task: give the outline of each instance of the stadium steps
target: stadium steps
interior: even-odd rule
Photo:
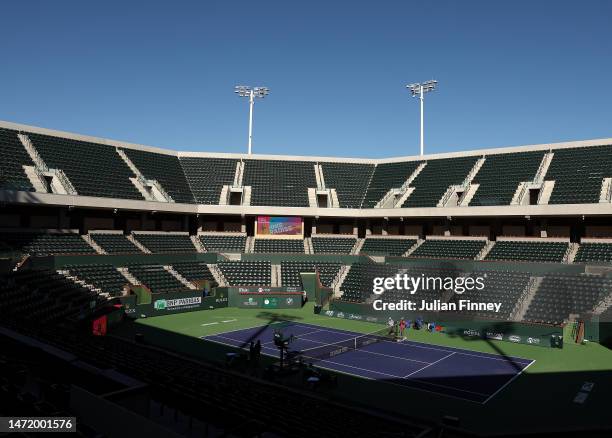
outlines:
[[[533,300],[538,289],[543,281],[544,277],[538,276],[531,276],[525,291],[517,303],[517,307],[510,316],[509,320],[518,322],[523,320],[531,303]]]
[[[340,269],[336,277],[330,286],[333,290],[333,297],[337,298],[341,297],[342,293],[341,289],[342,285],[348,274],[351,268],[351,265],[343,265]]]
[[[542,187],[540,190],[540,194],[538,198],[538,205],[546,205],[548,204],[555,185],[555,181],[545,181],[542,183]]]
[[[129,272],[128,268],[124,267],[117,267],[116,270],[121,274],[122,274],[125,279],[132,285],[136,285],[143,284],[130,272]]]
[[[235,173],[233,183],[234,187],[242,187],[243,185],[244,169],[245,164],[243,160],[236,162],[236,166]]]
[[[463,204],[467,205],[468,201],[464,201],[465,194],[472,188],[472,182],[478,172],[487,159],[484,156],[478,159],[464,180],[461,185],[451,185],[437,204],[437,207],[458,206]],[[472,197],[476,190],[477,189],[472,189]],[[464,193],[459,197],[458,193]]]
[[[304,248],[305,254],[314,254],[314,250],[312,244],[312,239],[310,238],[305,238],[304,241]]]
[[[417,248],[425,242],[425,239],[421,239],[419,238],[415,244],[402,255],[402,257],[407,257],[413,253]]]
[[[92,284],[88,283],[77,276],[71,273],[70,271],[60,269],[55,272],[65,277],[66,279],[70,280],[79,286],[84,287],[96,293],[97,294],[106,298],[110,298],[109,294],[104,292],[99,288],[98,288]]]
[[[351,255],[355,255],[359,254],[365,242],[365,239],[363,238],[357,238],[355,244],[350,253]]]
[[[519,184],[511,201],[511,205],[526,205],[529,201],[529,189],[540,189],[537,204],[547,204],[554,187],[554,180],[546,181],[545,178],[552,159],[554,157],[554,153],[550,152],[545,154],[544,155],[532,181],[523,181]]]
[[[536,182],[541,182],[545,181],[546,176],[554,155],[552,151],[545,154],[539,167],[534,180]]]
[[[593,308],[593,312],[592,313],[596,315],[600,315],[607,311],[611,306],[612,308],[612,291],[610,291],[610,293],[604,298]]]
[[[126,236],[128,240],[134,244],[136,246],[144,253],[151,254],[152,252],[137,240],[133,237],[135,236],[131,234]]]
[[[562,263],[570,264],[573,263],[579,249],[579,244],[577,243],[570,243],[566,252],[563,258]]]
[[[207,252],[197,235],[191,235],[190,238],[198,253],[203,253]]]
[[[248,236],[247,239],[246,244],[245,253],[254,253],[255,239],[253,236]]]
[[[172,198],[161,185],[157,180],[147,179],[127,155],[123,149],[117,147],[115,150],[125,163],[132,171],[136,178],[130,178],[130,180],[146,200],[161,202],[175,202]]]
[[[602,186],[601,186],[599,203],[610,203],[611,201],[612,193],[611,188],[612,182],[612,178],[604,178],[602,181]]]
[[[163,267],[166,271],[172,275],[179,281],[188,288],[194,290],[196,289],[196,286],[192,283],[190,282],[173,268],[173,266],[169,265],[164,265]]]
[[[93,248],[98,254],[103,255],[107,254],[102,247],[101,247],[93,240],[89,234],[88,234],[80,236],[85,240],[85,242]]]
[[[220,287],[228,286],[228,282],[227,280],[221,271],[216,264],[206,264],[209,269],[215,280]]]
[[[47,193],[46,186],[44,182],[42,173],[38,172],[34,166],[26,165],[22,165],[22,167],[26,176],[34,188],[36,192]]]
[[[271,267],[271,287],[280,287],[282,282],[281,277],[281,265],[279,264],[272,264]]]
[[[419,165],[399,189],[394,188],[390,189],[380,201],[376,204],[374,208],[401,208],[403,204],[414,190],[414,188],[409,186],[425,167],[428,162],[424,162]]]
[[[486,245],[476,257],[475,260],[484,260],[484,259],[493,247],[495,243],[495,241],[487,241]]]
[[[252,187],[250,186],[243,186],[243,190],[242,205],[247,206],[251,205],[251,197]]]
[[[469,206],[469,204],[478,190],[480,186],[480,184],[476,183],[471,183],[467,189],[464,193],[462,197],[459,201],[459,206]]]

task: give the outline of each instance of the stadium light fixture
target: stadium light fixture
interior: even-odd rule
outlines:
[[[268,87],[253,87],[240,85],[235,87],[235,93],[240,97],[249,97],[249,121],[248,144],[248,154],[251,155],[252,151],[252,136],[253,114],[253,109],[255,98],[263,98],[270,93]]]
[[[406,87],[411,93],[413,97],[419,97],[420,103],[420,156],[424,155],[424,94],[428,92],[434,91],[437,85],[438,81],[436,80],[431,80],[420,83],[413,83],[406,86]]]

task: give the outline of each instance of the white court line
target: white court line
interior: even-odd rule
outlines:
[[[209,323],[201,324],[201,326],[208,326],[220,324],[217,322],[213,322]]]
[[[485,404],[492,398],[501,391],[514,380],[519,377],[522,373],[534,363],[537,361],[533,360],[532,362],[525,367],[518,373],[515,375],[497,390],[486,399],[483,403],[484,404]]]
[[[224,323],[228,323],[237,321],[237,319],[231,319],[229,320],[223,320],[220,322]]]
[[[409,374],[404,376],[403,378],[405,379],[439,362],[450,357],[456,353],[453,352],[448,355],[441,358],[425,366],[420,369]]]

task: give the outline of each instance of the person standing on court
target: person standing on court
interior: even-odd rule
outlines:
[[[400,335],[403,340],[404,337],[404,333],[406,326],[406,322],[402,316],[399,323]]]

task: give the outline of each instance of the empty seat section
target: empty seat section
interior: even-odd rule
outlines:
[[[507,241],[497,241],[487,255],[485,260],[504,260],[527,261],[552,262],[561,262],[568,248],[568,243],[564,242],[545,242],[523,241]]]
[[[117,270],[113,265],[107,264],[90,264],[86,265],[67,265],[61,269],[69,271],[70,275],[89,284],[114,297],[122,295],[123,287],[129,283]]]
[[[399,273],[401,268],[399,265],[389,265],[369,263],[353,263],[340,288],[342,293],[341,298],[342,300],[354,302],[364,302],[372,293],[372,286],[374,277],[392,277]]]
[[[123,234],[92,233],[90,236],[95,243],[103,249],[106,253],[111,254],[143,253],[142,251]]]
[[[335,189],[337,194],[339,206],[342,208],[361,208],[366,192],[368,185],[374,171],[375,166],[372,164],[350,163],[342,163],[324,162],[320,164],[323,170],[324,180],[326,188]]]
[[[599,202],[603,178],[612,177],[612,146],[596,146],[596,147],[557,149],[553,150],[554,154],[545,178],[547,180],[554,180],[555,184],[548,204],[595,203]]]
[[[405,182],[414,172],[421,163],[420,161],[410,161],[408,162],[386,163],[378,164],[375,169],[366,193],[362,208],[372,208],[385,196],[387,192],[393,188],[400,188]]]
[[[77,234],[63,233],[25,232],[18,232],[12,233],[6,232],[0,234],[0,242],[3,242],[3,246],[10,248],[15,251],[32,255],[41,256],[59,254],[96,254],[95,250],[85,242],[81,236]]]
[[[42,158],[49,167],[63,170],[79,195],[140,200],[144,198],[129,179],[135,176],[118,154],[114,146],[94,143],[38,134],[26,133]]]
[[[17,136],[18,132],[10,129],[0,128],[0,190],[34,191],[34,188],[26,175],[22,166],[25,165],[34,166],[33,162]]]
[[[403,204],[403,207],[436,207],[450,186],[462,184],[477,161],[480,157],[473,156],[471,157],[461,157],[441,159],[428,160],[427,164],[410,185],[414,190]]]
[[[179,160],[185,175],[187,181],[196,203],[210,205],[218,205],[222,188],[225,185],[232,185],[235,177],[237,160],[233,159],[213,158],[187,157],[181,157]]]
[[[176,156],[125,148],[124,151],[129,158],[143,175],[147,179],[157,180],[165,191],[170,195],[175,202],[186,203],[193,203],[194,199],[189,187],[178,158]]]
[[[142,284],[149,288],[153,293],[161,293],[170,291],[189,290],[186,286],[170,273],[164,269],[163,265],[137,264],[129,264],[127,267],[129,272]]]
[[[513,197],[520,183],[527,181],[532,181],[535,177],[543,157],[546,151],[536,151],[532,152],[526,152],[491,155],[487,155],[484,163],[472,181],[473,184],[480,184],[469,205],[474,206],[501,205],[510,205]]]
[[[526,312],[524,320],[539,323],[559,325],[569,318],[570,314],[580,315],[585,312],[589,312],[610,293],[612,286],[612,280],[607,278],[587,275],[552,275],[544,277]]]
[[[173,262],[172,267],[182,276],[191,282],[201,280],[206,280],[210,281],[211,287],[216,287],[217,283],[205,262],[199,262]]]
[[[593,243],[589,242],[580,244],[578,251],[574,259],[575,263],[604,262],[612,262],[612,243]]]
[[[356,242],[356,238],[332,237],[312,237],[312,244],[315,254],[350,254]]]
[[[267,261],[229,261],[216,264],[223,274],[229,285],[235,286],[238,285],[243,285],[270,286],[271,282],[271,262]]]
[[[209,252],[245,253],[245,250],[247,237],[243,235],[200,235],[199,238],[205,249]]]
[[[291,239],[255,239],[254,250],[255,253],[305,253],[304,240]]]
[[[134,238],[152,252],[155,253],[192,253],[197,252],[193,243],[188,235],[169,234],[155,234],[140,233],[134,234]]]
[[[243,186],[251,186],[251,205],[266,206],[286,206],[309,207],[308,188],[317,188],[313,162],[286,161],[276,160],[243,160],[245,164],[243,182]]]
[[[401,256],[417,243],[417,239],[404,239],[382,238],[366,238],[360,252],[361,254],[376,255]]]
[[[281,264],[281,278],[282,286],[289,287],[303,287],[301,279],[300,273],[315,272],[318,270],[321,283],[326,287],[330,287],[333,281],[337,275],[342,265],[340,263],[318,262],[284,261]]]
[[[444,258],[475,259],[487,242],[483,240],[478,240],[432,239],[428,239],[423,242],[416,250],[411,253],[409,257]]]

